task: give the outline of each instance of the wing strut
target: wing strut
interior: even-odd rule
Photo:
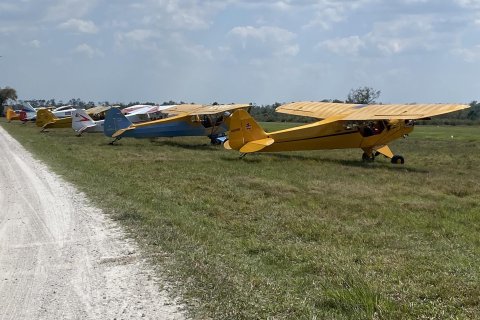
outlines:
[[[386,145],[385,145],[378,148],[374,148],[375,151],[383,155],[388,158],[392,159],[394,155],[390,148]]]

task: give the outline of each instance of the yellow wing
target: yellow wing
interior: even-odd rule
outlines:
[[[190,113],[190,114],[195,115],[205,115],[221,113],[229,111],[233,111],[237,109],[244,109],[249,107],[251,105],[247,104],[228,104],[224,105],[213,105],[203,106],[200,108]]]
[[[462,110],[470,107],[469,105],[455,104],[413,104],[409,105],[399,104],[394,104],[390,105],[370,105],[359,107],[343,119],[346,120],[356,120],[387,119],[401,119],[410,120],[425,118],[452,112]]]
[[[360,106],[356,104],[330,103],[326,102],[295,102],[289,103],[276,108],[276,112],[301,116],[306,116],[316,118],[323,119],[343,114],[347,115],[354,111],[354,107]]]
[[[92,115],[92,114],[96,114],[104,112],[110,109],[112,107],[108,106],[98,106],[86,110],[87,114]]]
[[[295,102],[280,106],[275,110],[278,112],[295,115],[312,117],[322,119],[330,117],[343,115],[342,120],[363,120],[386,119],[406,119],[411,120],[424,118],[447,113],[469,108],[469,105],[455,104],[395,104],[375,105],[334,103],[316,102]]]
[[[176,115],[185,113],[190,113],[202,107],[202,105],[200,104],[181,104],[179,105],[175,105],[162,110],[160,111],[163,113],[170,114],[174,114]]]
[[[161,112],[169,114],[183,114],[183,113],[191,115],[204,115],[222,113],[222,112],[231,111],[241,108],[246,108],[250,106],[249,104],[238,104],[216,105],[211,105],[189,104],[185,104],[181,105],[177,105],[163,110]]]

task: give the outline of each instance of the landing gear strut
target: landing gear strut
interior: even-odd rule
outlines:
[[[362,160],[365,162],[372,162],[374,161],[376,156],[380,154],[381,153],[372,153],[369,155],[368,153],[364,152],[362,156]],[[391,163],[394,164],[404,164],[405,161],[404,160],[403,156],[399,155],[394,155],[391,159]]]
[[[114,140],[109,143],[109,145],[114,145],[115,142],[121,139],[121,138],[116,137]]]

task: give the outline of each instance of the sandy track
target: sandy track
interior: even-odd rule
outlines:
[[[137,254],[135,243],[126,239],[120,228],[99,210],[93,207],[84,196],[58,176],[49,172],[45,165],[35,159],[0,127],[0,319],[184,319],[180,307],[163,292],[151,269]]]

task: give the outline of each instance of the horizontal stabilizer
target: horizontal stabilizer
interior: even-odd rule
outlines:
[[[43,125],[42,128],[45,129],[50,125],[55,124],[54,120],[53,122],[48,122]]]
[[[256,141],[251,141],[242,146],[239,151],[243,153],[250,153],[259,151],[270,145],[274,143],[274,140],[271,138],[264,138],[266,139],[254,140]]]
[[[125,132],[128,131],[133,130],[136,128],[133,126],[129,126],[131,127],[124,128],[117,131],[110,137],[115,138],[121,135]]]
[[[92,128],[96,127],[96,124],[91,124],[93,125],[87,125],[83,127],[77,131],[79,135],[80,135],[85,131],[90,128]]]

